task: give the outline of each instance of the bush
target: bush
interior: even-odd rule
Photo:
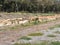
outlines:
[[[39,21],[34,21],[33,24],[36,25],[40,23]]]

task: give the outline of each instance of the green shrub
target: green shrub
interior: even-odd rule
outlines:
[[[40,23],[38,20],[37,20],[32,23],[35,25],[36,25]]]

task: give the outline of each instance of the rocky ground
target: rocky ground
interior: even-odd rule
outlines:
[[[27,40],[21,39],[17,42],[20,43],[18,42],[23,43],[34,43],[42,41],[60,41],[60,28],[55,28],[51,30],[49,28],[46,32],[46,30],[42,30],[35,32],[37,33],[38,32],[42,32],[44,34],[41,36],[27,36],[31,38],[31,40]],[[50,35],[52,36],[49,36]]]
[[[45,35],[43,35],[42,37],[32,37],[32,41],[38,41],[38,38],[40,40],[44,39],[44,40],[46,39],[48,40],[47,38],[49,38],[49,37],[46,37],[44,38],[45,35],[46,35],[46,34],[51,32],[52,33],[54,31],[48,30],[49,27],[57,25],[57,24],[60,24],[60,19],[54,21],[48,22],[43,24],[35,25],[34,26],[31,26],[26,28],[23,28],[21,29],[21,27],[15,30],[9,30],[9,29],[7,29],[6,30],[4,28],[8,28],[8,27],[4,27],[4,28],[3,27],[0,27],[0,45],[12,45],[13,43],[18,42],[18,38],[22,37],[22,36],[27,36],[29,34],[34,32],[38,32],[41,31],[45,33]],[[59,38],[59,36],[57,37],[58,40],[60,40]],[[45,31],[48,30],[48,32]],[[60,28],[58,30],[59,30]],[[13,16],[14,17],[14,16]],[[2,18],[1,19],[2,19]],[[3,29],[2,29],[3,28]],[[2,30],[1,29],[2,29]],[[43,30],[43,31],[42,31]],[[51,39],[52,39],[52,38]],[[36,40],[35,39],[36,39]]]
[[[50,22],[44,23],[45,24],[36,25],[29,27],[25,29],[21,29],[13,30],[4,30],[4,29],[0,31],[0,45],[9,45],[14,44],[12,43],[19,41],[17,39],[30,33],[37,32],[37,31],[46,30],[50,27],[55,25],[60,24],[60,20],[58,18],[58,20]],[[35,38],[38,39],[38,38],[39,37]],[[34,39],[33,38],[33,40],[34,40]]]

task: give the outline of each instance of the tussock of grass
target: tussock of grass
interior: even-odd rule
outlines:
[[[60,26],[60,25],[55,25],[55,26],[48,28],[50,29],[59,28]]]
[[[22,44],[18,43],[13,44],[16,45],[32,45],[29,43],[24,43]]]
[[[26,36],[24,36],[19,39],[27,40],[31,40],[31,38]]]
[[[48,29],[54,29],[56,27],[51,27]]]
[[[18,43],[14,43],[16,44],[12,44],[15,45],[21,45]]]
[[[16,27],[10,27],[10,29],[16,29]]]
[[[56,37],[56,35],[50,34],[51,35],[46,35],[49,37]]]
[[[54,42],[51,42],[51,45],[60,45],[60,42],[58,41]]]
[[[40,32],[38,33],[32,33],[27,36],[42,36],[44,34]]]
[[[18,26],[12,26],[14,27],[9,27],[9,29],[14,29],[12,30],[17,29],[20,27]]]

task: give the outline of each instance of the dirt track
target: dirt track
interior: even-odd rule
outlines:
[[[15,42],[16,40],[17,42],[17,40],[19,37],[27,35],[27,34],[35,32],[41,30],[46,30],[50,27],[55,25],[60,24],[60,20],[58,18],[58,20],[46,23],[45,24],[35,25],[25,29],[19,30],[21,29],[13,30],[1,31],[0,32],[0,45],[10,45],[14,39]]]

